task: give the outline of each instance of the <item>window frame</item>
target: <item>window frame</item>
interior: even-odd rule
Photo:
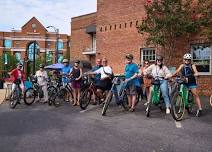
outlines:
[[[210,55],[209,60],[209,72],[199,72],[199,71],[197,72],[201,75],[212,75],[212,45],[208,43],[192,43],[194,44],[190,44],[190,52],[192,55],[192,63],[196,65],[194,61],[194,60],[198,60],[199,59],[194,59],[193,56],[193,51],[195,51],[191,48],[194,46],[208,45],[211,50],[209,54]],[[207,60],[206,58],[205,60]]]
[[[154,56],[151,58],[155,58],[153,60],[149,60],[149,62],[153,62],[152,63],[156,61],[156,48],[150,47],[148,48],[140,48],[140,61],[142,66],[143,66],[144,58],[145,60],[144,56],[145,56],[149,57],[147,56]],[[152,53],[145,55],[144,55],[144,51],[151,51],[155,52],[151,54]]]

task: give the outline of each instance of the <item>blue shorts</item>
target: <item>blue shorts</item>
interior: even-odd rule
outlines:
[[[188,89],[192,89],[197,88],[197,84],[185,84]]]

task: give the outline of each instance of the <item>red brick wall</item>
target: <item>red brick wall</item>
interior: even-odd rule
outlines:
[[[115,0],[117,1],[109,0],[99,0],[97,7],[97,30],[98,28],[97,37],[97,48],[98,56],[108,58],[110,66],[112,66],[115,73],[124,73],[124,64],[125,60],[124,58],[125,54],[130,53],[134,54],[135,62],[140,64],[140,48],[145,46],[145,37],[139,34],[138,34],[136,26],[137,26],[144,16],[144,1],[140,0]]]
[[[126,53],[133,53],[136,63],[140,63],[140,48],[144,48],[148,46],[145,45],[145,36],[138,34],[136,27],[137,22],[139,26],[139,23],[145,16],[143,4],[147,1],[145,0],[115,0],[117,1],[109,0],[98,0],[97,5],[97,57],[104,57],[108,58],[110,66],[111,65],[115,73],[124,73],[124,57]],[[188,38],[184,38],[179,40],[178,39],[178,43],[176,51],[174,53],[174,57],[169,62],[166,62],[167,65],[174,66],[178,67],[181,62],[182,64],[182,58],[183,54],[187,52],[190,48],[190,42]],[[206,95],[212,94],[212,75],[208,76],[200,76],[198,80],[199,86],[199,91]],[[166,60],[168,57],[166,52],[162,52],[165,54]],[[157,53],[160,53],[159,49],[157,49]],[[193,38],[197,38],[194,35]]]
[[[86,27],[90,25],[95,25],[96,23],[96,13],[91,13],[93,14],[88,14],[86,15],[73,18],[72,17],[71,28],[71,60],[78,59],[83,60],[87,60],[92,62],[94,64],[95,56],[84,55],[81,53],[87,49],[85,48],[91,48],[92,44],[92,39],[91,35],[86,33]]]

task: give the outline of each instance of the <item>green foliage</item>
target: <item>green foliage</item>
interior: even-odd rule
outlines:
[[[138,31],[142,34],[148,34],[147,43],[147,45],[152,44],[157,46],[161,46],[166,50],[167,50],[171,52],[177,47],[176,46],[177,39],[181,37],[191,33],[195,33],[199,30],[200,24],[199,20],[196,20],[193,15],[193,13],[192,0],[190,1],[178,0],[153,0],[152,2],[146,5],[145,6],[146,14],[146,18],[144,18],[141,24],[138,28]],[[169,54],[172,55],[171,53]]]
[[[199,0],[197,12],[199,14],[200,18],[200,20],[202,24],[204,26],[203,33],[202,31],[203,35],[207,36],[212,42],[212,0]]]

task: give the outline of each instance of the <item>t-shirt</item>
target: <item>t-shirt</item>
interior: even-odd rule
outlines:
[[[47,85],[47,81],[45,80],[49,77],[48,76],[46,71],[40,71],[40,70],[36,72],[36,75],[38,82],[39,85]]]
[[[157,77],[165,77],[163,78],[167,77],[171,77],[172,74],[171,73],[166,66],[163,65],[161,69],[158,65],[153,64],[151,65],[147,68],[144,70],[144,75],[151,74],[154,78]]]
[[[126,64],[125,69],[125,78],[128,79],[135,75],[137,73],[138,74],[139,73],[139,69],[137,65],[134,63],[129,63],[131,64]],[[140,86],[140,83],[138,78],[135,78],[131,80],[127,83],[127,85],[131,85]]]
[[[110,76],[105,73],[107,73],[112,75],[113,71],[112,73],[112,68],[109,66],[104,66],[106,67],[102,67],[95,71],[93,72],[96,74],[101,74],[101,79],[103,79],[108,77]]]
[[[101,78],[101,74],[96,74],[94,78],[94,83],[97,84],[98,84]],[[101,68],[103,66],[94,66],[91,71],[93,72]]]
[[[69,74],[72,69],[69,64],[68,66],[64,66],[61,70],[62,74]],[[67,77],[63,77],[62,80],[62,82],[67,83],[69,82],[69,79]]]

